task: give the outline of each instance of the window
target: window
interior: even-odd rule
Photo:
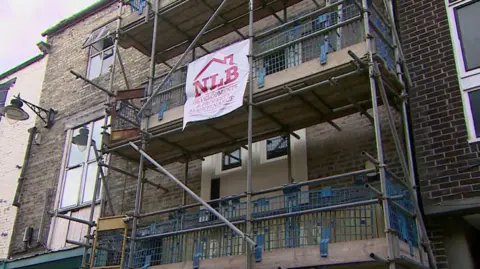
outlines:
[[[288,154],[288,139],[287,135],[282,135],[284,136],[280,136],[272,138],[266,140],[266,149],[267,155],[266,153],[267,160],[277,158]]]
[[[97,172],[98,168],[95,156],[94,148],[91,143],[92,139],[96,144],[99,150],[102,142],[102,138],[104,119],[100,119],[71,130],[70,141],[68,142],[66,151],[68,155],[65,168],[61,195],[60,208],[67,208],[79,206],[88,203],[92,201],[94,188],[97,177]],[[86,146],[80,146],[73,143],[79,139],[75,139],[81,134],[86,134],[88,138],[88,142]],[[97,188],[96,198],[98,199],[100,188]]]
[[[463,61],[464,67],[466,71],[469,71],[480,67],[480,49],[477,44],[480,40],[480,32],[477,27],[480,25],[480,20],[478,15],[480,14],[480,1],[471,1],[454,9],[456,24],[457,29],[456,29],[461,48],[459,52]]]
[[[84,43],[84,47],[89,46],[89,59],[87,71],[87,76],[90,80],[98,77],[109,72],[114,60],[114,55],[113,40],[110,35],[110,31],[109,31],[107,26],[105,26],[91,33],[90,35]]]
[[[476,29],[480,22],[480,1],[476,0],[468,0],[452,1],[446,0],[447,10],[452,40],[458,76],[462,93],[462,98],[464,102],[464,109],[470,143],[480,141],[480,48],[478,44],[480,41],[480,32]]]
[[[222,156],[223,161],[222,164],[222,170],[226,170],[234,168],[239,167],[242,165],[241,158],[241,150],[240,148],[229,152],[224,152]]]

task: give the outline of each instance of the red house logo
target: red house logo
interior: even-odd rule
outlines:
[[[199,73],[195,76],[193,84],[195,91],[195,98],[200,97],[202,93],[206,93],[222,87],[222,86],[227,85],[237,80],[239,76],[238,69],[237,65],[234,62],[234,54],[229,55],[224,57],[224,59],[213,58],[201,69]],[[202,77],[202,74],[214,63],[222,64],[225,69],[223,73],[215,73],[212,75],[206,77]]]

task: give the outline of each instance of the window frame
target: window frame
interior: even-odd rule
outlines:
[[[462,0],[452,3],[454,4],[449,4],[449,0],[445,0],[447,5],[447,15],[450,27],[450,31],[452,39],[453,47],[455,58],[457,64],[457,68],[461,77],[464,78],[479,74],[480,74],[480,67],[470,70],[466,70],[463,51],[463,47],[461,41],[461,36],[458,30],[458,20],[456,14],[456,9],[466,6],[480,0]]]
[[[103,73],[103,67],[105,60],[104,56],[106,51],[111,50],[112,50],[112,56],[109,57],[115,57],[114,46],[115,45],[112,45],[100,51],[93,53],[92,52],[92,46],[90,46],[89,51],[88,61],[86,73],[86,77],[91,80],[101,77],[106,74],[110,72],[110,71]],[[99,75],[95,77],[91,77],[90,75],[92,64],[92,59],[98,56],[100,55],[100,68],[99,66],[100,71]],[[102,42],[104,41],[100,41],[98,42]],[[115,61],[115,59],[112,60]]]
[[[242,167],[242,152],[241,148],[239,148],[225,152],[222,152],[221,159],[222,163],[221,164],[221,171],[226,171],[237,168]],[[228,156],[231,161],[232,157],[234,160],[235,158],[230,154],[236,151],[240,152],[239,153],[238,162],[234,163],[225,164],[225,158]]]
[[[87,182],[88,170],[89,165],[97,162],[95,158],[89,159],[91,154],[93,151],[91,142],[93,137],[94,132],[90,131],[86,150],[83,153],[83,159],[80,163],[71,165],[69,164],[72,147],[76,146],[72,142],[76,130],[88,125],[88,130],[95,130],[91,127],[94,127],[96,122],[103,123],[104,117],[96,118],[83,124],[77,125],[67,130],[67,138],[64,145],[65,158],[63,157],[61,185],[59,191],[59,198],[57,206],[57,209],[62,212],[70,211],[82,208],[91,205],[91,202],[98,203],[102,197],[102,182],[99,181],[100,184],[97,190],[97,197],[95,201],[91,201],[91,199],[85,201],[83,198],[85,191],[85,187]],[[72,205],[62,206],[63,198],[65,194],[65,189],[68,171],[81,167],[81,173],[79,187],[78,189],[76,203]],[[108,162],[108,155],[104,155],[105,162]],[[97,166],[97,172],[100,167]]]
[[[473,143],[480,142],[480,134],[477,134],[475,130],[475,126],[472,109],[472,105],[469,96],[470,92],[480,90],[480,67],[478,68],[467,71],[465,65],[463,50],[462,44],[460,40],[460,34],[458,30],[456,11],[456,9],[466,6],[480,0],[460,0],[450,3],[450,0],[444,0],[446,8],[452,46],[455,62],[455,66],[460,87],[462,101],[464,114],[467,128],[468,140],[469,143]]]
[[[281,135],[279,136],[273,137],[266,139],[265,140],[265,160],[268,161],[277,160],[275,159],[283,158],[286,156],[288,157],[288,135]],[[269,157],[269,150],[268,146],[269,140],[272,140],[277,138],[281,138],[283,137],[286,144],[287,144],[285,148],[285,152],[280,154],[273,154],[273,156]],[[283,141],[280,143],[284,143]]]

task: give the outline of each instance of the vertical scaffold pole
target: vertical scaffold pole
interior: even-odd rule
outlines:
[[[98,165],[97,164],[97,169],[96,178],[93,191],[90,209],[89,220],[90,223],[93,223],[94,214],[95,210],[98,188],[101,182],[100,177],[100,170],[104,168]],[[88,225],[86,236],[87,238],[87,243],[89,247],[85,247],[82,257],[82,267],[86,269],[90,267],[88,263],[88,258],[89,248],[91,248],[93,236],[92,235],[92,226]],[[121,17],[123,10],[123,4],[120,3],[116,27],[116,30],[114,34],[113,55],[113,59],[115,59],[117,55],[118,51],[118,44],[119,32],[121,25]],[[107,131],[109,113],[108,109],[109,109],[111,99],[110,95],[107,95],[106,100],[106,104],[105,113],[103,121],[103,131]],[[114,60],[110,69],[108,92],[112,92],[114,80],[115,73],[116,61]],[[96,141],[92,140],[87,143],[89,151],[96,150]],[[106,186],[102,183],[100,193],[104,194]],[[104,195],[102,195],[100,206],[103,208],[104,200]],[[93,250],[89,253],[94,256]],[[98,156],[96,156],[97,162],[98,164]],[[102,146],[100,143],[100,149]]]
[[[380,118],[379,114],[377,93],[375,77],[374,76],[374,61],[372,52],[373,50],[373,37],[370,30],[368,0],[362,0],[363,18],[364,27],[366,40],[369,70],[369,80],[371,93],[373,117],[374,117],[374,129],[377,153],[377,158],[379,162],[379,169],[381,185],[381,192],[385,197],[387,193],[386,168],[384,160],[384,156],[381,131]],[[395,253],[393,247],[394,238],[392,232],[390,220],[390,212],[388,199],[382,199],[382,204],[384,216],[386,238],[387,242],[389,269],[396,269],[395,258]]]
[[[254,13],[253,4],[253,0],[249,0],[249,40],[250,42],[248,60],[249,58],[249,75],[248,110],[248,146],[247,169],[247,187],[246,191],[247,199],[246,231],[247,236],[251,237],[252,229],[251,217],[252,213],[252,167],[253,133],[253,109],[252,105],[253,101],[253,66],[254,62],[253,51],[254,40],[253,27],[253,17]],[[252,247],[245,243],[246,249],[246,269],[250,269],[252,266]]]
[[[406,152],[409,172],[410,175],[409,182],[411,184],[407,184],[417,215],[416,222],[418,233],[418,241],[420,246],[424,243],[432,269],[437,269],[436,259],[432,249],[432,246],[429,240],[425,224],[422,217],[418,200],[418,193],[417,189],[412,187],[416,185],[416,177],[414,169],[414,158],[413,154],[410,134],[410,130],[407,101],[408,95],[406,88],[412,86],[411,78],[406,65],[404,56],[394,18],[394,6],[392,0],[383,0],[386,10],[387,8],[388,18],[392,28],[393,40],[395,48],[395,57],[397,65],[397,72],[399,79],[403,82],[404,86],[402,94],[402,102],[401,107],[403,127],[404,131]],[[423,265],[424,262],[423,253],[420,253],[420,260]]]
[[[184,183],[187,187],[188,181],[189,163],[189,161],[187,159],[184,165]],[[187,194],[185,190],[183,190],[182,195],[182,205],[186,205],[186,202]]]
[[[288,172],[288,181],[289,183],[293,183],[294,182],[292,170],[292,159],[291,142],[291,136],[289,132],[287,135],[287,154]]]
[[[143,154],[140,157],[139,164],[137,182],[136,190],[135,205],[134,212],[132,220],[132,227],[130,247],[130,251],[128,261],[128,268],[134,268],[134,258],[136,250],[136,240],[137,226],[138,224],[143,192],[142,191],[144,183],[145,171],[144,162],[145,162]],[[147,93],[145,95],[147,99],[151,97],[153,89],[155,72],[155,63],[156,47],[158,23],[158,8],[159,10],[158,0],[153,0],[154,26],[153,24],[152,40],[149,72]],[[143,130],[144,135],[148,130],[148,118],[141,112],[141,130]],[[141,149],[146,150],[148,141],[148,137],[142,135]]]

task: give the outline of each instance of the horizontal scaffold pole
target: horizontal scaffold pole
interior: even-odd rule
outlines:
[[[296,183],[295,182],[296,186],[302,186],[313,185],[319,183],[323,183],[334,180],[342,178],[355,176],[358,175],[363,175],[376,171],[376,169],[371,168],[373,169],[366,169],[347,173],[329,176],[327,177],[311,180]],[[251,193],[254,195],[266,194],[267,193],[283,190],[285,186],[279,186],[271,188]]]
[[[285,213],[257,218],[252,219],[252,222],[258,222],[275,219],[294,216],[299,215],[316,213],[330,211],[352,207],[358,206],[362,206],[374,204],[380,201],[377,199],[368,199],[370,200],[359,201],[350,203],[335,205],[327,206],[313,209],[309,209],[300,211]],[[211,229],[218,228],[226,226],[226,223],[218,223],[220,224],[215,224],[199,227],[188,229],[169,232],[149,235],[137,239],[140,240],[146,240],[154,238],[158,238],[163,237],[194,232]],[[244,220],[238,220],[231,223],[236,224],[241,224],[247,222]]]
[[[61,214],[57,214],[59,213],[56,211],[52,212],[48,212],[49,215],[61,218],[68,220],[77,222],[83,224],[91,226],[95,226],[97,225],[93,222],[90,222],[86,220],[73,217]]]
[[[91,80],[86,78],[82,75],[72,70],[70,70],[70,73],[74,75],[77,79],[79,78],[97,88],[105,93],[111,97],[115,96],[112,92],[105,88],[92,81]]]
[[[252,222],[257,222],[274,219],[289,217],[299,215],[309,214],[330,211],[348,208],[358,206],[362,206],[374,204],[379,202],[379,198],[365,200],[342,204],[328,206],[310,209],[293,212],[277,214],[275,215],[256,218],[252,219]],[[227,226],[225,223],[219,223],[206,226],[199,227],[188,229],[170,232],[158,234],[154,234],[142,237],[137,240],[143,240],[162,237],[175,235],[205,230]],[[241,224],[247,222],[244,220],[238,220],[231,223],[236,224]]]
[[[209,211],[223,222],[230,228],[238,235],[244,239],[252,246],[256,245],[254,241],[249,237],[244,234],[244,233],[217,211],[185,185],[178,179],[169,172],[162,166],[159,164],[144,151],[138,147],[138,146],[131,142],[129,142],[130,146],[134,148],[138,152],[153,165],[162,173],[175,182],[179,186],[195,199],[196,201],[200,203]]]
[[[334,180],[347,177],[351,177],[357,175],[362,175],[370,173],[376,171],[375,169],[364,169],[366,170],[361,170],[347,173],[320,178],[296,183],[298,186],[315,185],[313,184],[323,183]],[[139,216],[140,218],[163,214],[178,211],[183,209],[187,209],[203,205],[200,203],[195,203],[187,205],[171,208],[142,214]],[[273,192],[282,190],[285,188],[282,186],[266,189],[254,192],[252,192],[252,196],[254,196]],[[228,199],[238,199],[246,197],[246,194],[239,194],[227,197],[223,197],[216,199],[208,201],[208,203],[220,202],[220,201]],[[400,196],[396,199],[404,197]]]

